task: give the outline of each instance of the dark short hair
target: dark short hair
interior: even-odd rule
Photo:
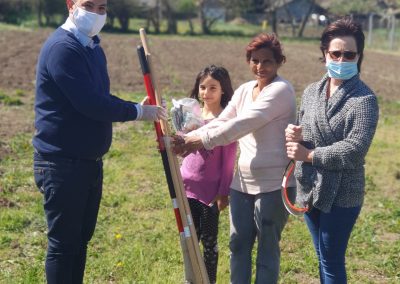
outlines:
[[[213,65],[209,65],[199,72],[196,78],[195,84],[189,96],[190,97],[200,101],[199,96],[199,85],[207,76],[211,76],[211,77],[219,82],[223,93],[221,97],[221,101],[220,104],[222,108],[225,108],[230,100],[234,92],[232,86],[230,77],[228,71],[223,67]]]
[[[320,44],[320,49],[322,53],[322,61],[326,62],[325,53],[329,48],[329,44],[334,38],[346,36],[350,36],[354,37],[357,46],[357,50],[359,57],[357,64],[359,73],[361,70],[361,66],[363,58],[363,54],[365,42],[365,37],[360,24],[348,17],[343,18],[339,19],[332,23],[327,26],[323,32],[321,37]]]
[[[283,54],[283,49],[279,40],[276,34],[274,33],[260,33],[253,38],[251,42],[247,45],[246,50],[246,59],[249,64],[250,61],[252,52],[259,49],[264,48],[270,49],[273,53],[273,55],[275,59],[278,64],[284,63],[286,61],[286,57]]]

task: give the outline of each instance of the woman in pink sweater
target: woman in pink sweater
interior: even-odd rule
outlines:
[[[174,148],[175,152],[185,154],[189,152],[204,148],[210,150],[217,146],[229,144],[238,139],[240,148],[240,155],[237,169],[231,185],[230,204],[230,216],[231,226],[230,239],[231,261],[231,284],[245,284],[251,282],[252,268],[252,250],[256,237],[258,241],[255,283],[277,283],[279,275],[280,253],[279,243],[282,231],[287,221],[288,215],[283,205],[280,192],[282,175],[289,160],[286,155],[285,140],[285,129],[288,124],[294,122],[296,110],[295,92],[291,84],[277,74],[278,70],[285,61],[280,42],[274,34],[259,34],[246,46],[246,58],[251,71],[255,75],[255,80],[242,84],[235,92],[231,100],[219,117],[203,127],[190,133],[183,139],[176,139]],[[294,193],[295,182],[292,178],[289,182],[290,190]]]

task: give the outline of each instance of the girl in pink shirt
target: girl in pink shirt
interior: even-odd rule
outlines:
[[[218,248],[217,243],[219,211],[223,210],[228,204],[228,197],[233,174],[236,155],[236,141],[228,145],[215,147],[211,150],[201,149],[187,156],[183,161],[181,168],[181,172],[192,215],[198,238],[203,245],[204,259],[210,282],[211,283],[216,283],[216,279],[218,258]],[[202,115],[206,124],[218,116],[231,99],[233,92],[228,71],[225,68],[212,65],[203,69],[197,76],[193,90],[191,92],[190,97],[196,99],[203,105]]]

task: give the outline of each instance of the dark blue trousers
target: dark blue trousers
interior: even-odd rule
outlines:
[[[321,284],[343,284],[347,283],[347,279],[345,265],[345,254],[350,236],[352,230],[361,210],[361,206],[357,207],[347,208],[333,206],[329,213],[325,213],[315,208],[304,215],[307,225],[312,236],[314,245],[318,258],[319,262],[320,280]]]
[[[48,246],[45,266],[47,282],[51,284],[56,283],[82,283],[86,260],[87,245],[93,235],[95,228],[102,193],[103,165],[101,159],[93,160],[73,159],[46,155],[34,154],[34,173],[35,183],[44,197],[44,207],[48,228]]]

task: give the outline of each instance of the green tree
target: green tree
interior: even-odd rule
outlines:
[[[188,20],[190,30],[189,32],[192,36],[194,33],[194,27],[192,19],[196,17],[197,8],[194,0],[180,0],[177,7],[179,18]]]
[[[32,12],[32,4],[31,0],[0,0],[0,21],[15,24],[19,24],[24,20],[30,16]]]
[[[108,1],[108,16],[109,16],[112,23],[114,18],[117,18],[120,24],[121,30],[121,31],[125,32],[128,31],[130,18],[134,17],[137,14],[142,10],[138,4],[136,0],[111,0],[113,1]]]
[[[60,24],[60,20],[64,20],[64,19],[68,14],[68,12],[65,0],[34,0],[35,4],[35,9],[37,13],[38,21],[39,26],[47,25],[45,26]],[[64,17],[55,18],[56,16],[60,16],[60,15]],[[45,23],[43,23],[43,16],[45,19]]]

